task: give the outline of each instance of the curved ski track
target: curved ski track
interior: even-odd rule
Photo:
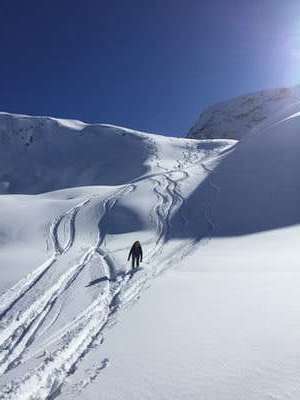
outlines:
[[[40,331],[45,332],[45,327],[42,326],[56,302],[61,296],[74,282],[93,257],[99,258],[104,274],[108,279],[104,281],[101,292],[88,307],[46,341],[45,346],[56,345],[51,353],[45,353],[41,364],[22,378],[11,382],[2,389],[0,399],[13,400],[42,400],[53,399],[58,395],[67,377],[74,372],[79,362],[96,342],[113,315],[136,300],[147,282],[160,271],[144,269],[131,277],[127,273],[117,280],[118,267],[104,245],[106,233],[104,219],[108,218],[119,199],[136,189],[136,180],[120,188],[103,200],[99,200],[96,196],[86,199],[54,220],[49,233],[53,247],[53,253],[50,258],[6,292],[0,298],[0,315],[2,319],[0,334],[0,374],[25,361],[22,357]],[[151,213],[156,223],[156,240],[153,248],[144,260],[158,265],[172,228],[170,222],[172,214],[178,209],[181,214],[183,230],[189,224],[182,210],[185,199],[180,191],[180,183],[189,178],[188,165],[178,162],[178,167],[170,170],[160,167],[164,172],[142,177],[153,182],[153,192],[158,200]],[[21,298],[27,295],[39,280],[43,278],[55,263],[72,249],[77,233],[76,220],[83,208],[94,203],[99,209],[95,242],[83,253],[80,261],[69,268],[49,287],[22,312],[5,319],[7,313],[11,311]],[[61,241],[60,232],[63,225],[67,226],[68,239]],[[50,323],[53,324],[59,315],[59,310]]]

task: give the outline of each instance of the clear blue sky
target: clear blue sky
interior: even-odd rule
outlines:
[[[292,0],[120,0],[26,1],[0,0],[0,110],[12,112],[80,119],[85,121],[111,123],[165,134],[184,135],[191,126],[203,108],[212,103],[245,93],[265,88],[296,84],[300,82],[300,0]]]

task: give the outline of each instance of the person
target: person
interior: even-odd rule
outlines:
[[[143,254],[141,245],[139,241],[135,241],[131,248],[131,249],[128,256],[128,261],[129,261],[131,257],[132,263],[132,268],[134,271],[134,269],[139,267],[139,263],[142,262]]]

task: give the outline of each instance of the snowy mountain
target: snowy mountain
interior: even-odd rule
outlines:
[[[217,138],[229,138],[239,140],[254,129],[260,129],[270,123],[276,121],[276,117],[280,120],[282,113],[300,102],[300,85],[292,88],[285,88],[262,91],[255,93],[238,97],[215,105],[202,112],[198,120],[188,133],[187,137],[192,138],[204,139]]]
[[[81,392],[93,375],[97,376],[107,363],[105,359],[94,368],[86,356],[101,348],[102,337],[111,323],[122,315],[122,311],[134,302],[155,276],[190,250],[191,240],[171,240],[178,230],[185,232],[188,228],[185,199],[208,173],[200,166],[202,162],[231,148],[236,142],[220,140],[204,142],[151,135],[113,126],[89,125],[80,122],[2,114],[0,120],[2,144],[1,149],[2,189],[12,193],[35,193],[47,190],[47,193],[34,195],[2,195],[0,211],[1,265],[5,266],[1,276],[0,314],[1,318],[0,343],[0,368],[3,399],[50,399],[61,393],[62,398],[67,398],[68,391]],[[126,261],[129,249],[136,237],[142,242],[144,253],[144,268],[131,277],[128,273],[130,266]],[[173,217],[179,208],[181,213],[180,222],[172,222]],[[72,385],[66,384],[72,375],[75,381]]]
[[[49,118],[0,114],[2,194],[0,198],[0,317],[0,398],[8,400],[89,400],[103,397],[110,400],[170,399],[181,400],[186,398],[228,400],[236,399],[259,400],[299,398],[298,363],[300,284],[298,247],[300,232],[300,185],[298,175],[300,164],[300,105],[286,100],[270,101],[269,106],[263,105],[266,123],[247,131],[244,140],[216,139],[199,140],[164,137],[112,126]],[[140,269],[131,275],[127,255],[134,240],[142,242],[144,258]],[[286,104],[275,112],[275,104]]]
[[[123,184],[146,173],[147,169],[146,161],[149,156],[149,152],[145,143],[145,135],[128,129],[105,125],[89,125],[82,122],[43,117],[31,117],[0,113],[0,189],[2,193],[26,193],[30,194],[71,187],[86,185],[112,185]],[[118,153],[115,149],[122,146],[123,151]]]

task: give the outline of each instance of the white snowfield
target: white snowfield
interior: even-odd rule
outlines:
[[[0,176],[2,192],[0,199],[0,263],[1,267],[0,322],[0,399],[14,400],[91,399],[127,400],[154,399],[231,399],[264,400],[299,399],[300,391],[298,342],[300,335],[300,284],[298,246],[300,234],[300,181],[298,177],[300,162],[300,127],[299,106],[294,105],[269,118],[269,123],[239,142],[227,139],[196,140],[165,137],[107,125],[89,125],[78,121],[0,114]],[[134,240],[141,240],[144,254],[141,268],[131,275],[127,255]]]

